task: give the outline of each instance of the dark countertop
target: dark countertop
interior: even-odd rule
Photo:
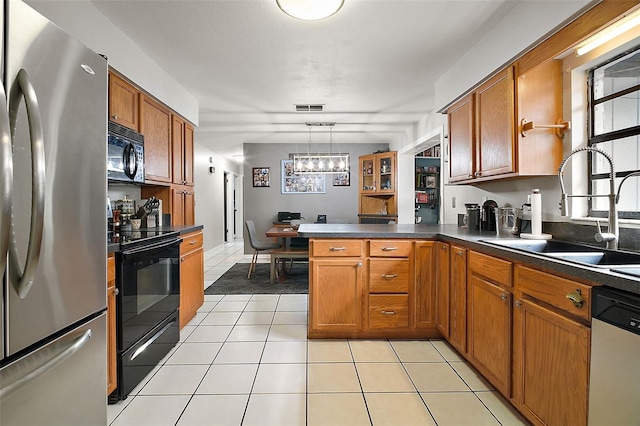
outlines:
[[[551,272],[555,272],[578,279],[586,280],[640,295],[640,279],[626,274],[613,272],[607,268],[593,267],[553,258],[540,254],[513,249],[484,242],[482,240],[501,238],[518,238],[516,237],[498,237],[495,232],[487,231],[471,231],[454,225],[398,224],[301,224],[297,234],[301,237],[310,238],[356,238],[360,239],[385,238],[435,239],[451,243],[463,244],[467,247],[491,255],[497,256],[508,260],[524,263]]]
[[[164,232],[177,232],[182,235],[198,231],[203,229],[203,225],[180,225],[178,226],[164,226],[161,228],[141,228],[140,231],[151,230],[161,230]],[[120,249],[120,243],[107,243],[107,252],[108,254],[116,252]]]

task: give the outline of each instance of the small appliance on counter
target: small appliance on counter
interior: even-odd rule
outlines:
[[[481,212],[480,206],[476,203],[465,203],[465,207],[466,211],[463,222],[467,229],[472,230],[480,230],[480,210]]]
[[[482,207],[480,213],[480,230],[487,231],[496,231],[496,212],[495,210],[498,205],[495,201],[491,200],[487,200],[483,202]]]
[[[497,236],[510,236],[517,235],[519,231],[518,223],[519,209],[518,209],[507,204],[504,207],[495,207],[495,219]]]

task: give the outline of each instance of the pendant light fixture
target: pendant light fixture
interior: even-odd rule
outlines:
[[[291,16],[303,20],[319,20],[330,16],[336,13],[342,6],[345,0],[275,0],[282,11]]]
[[[295,174],[317,174],[344,173],[349,171],[349,153],[333,153],[333,146],[332,129],[335,123],[304,123],[309,129],[309,136],[307,154],[301,154],[297,153],[293,155],[294,165]],[[330,127],[329,153],[314,153],[311,148],[312,140],[311,134],[313,126]]]

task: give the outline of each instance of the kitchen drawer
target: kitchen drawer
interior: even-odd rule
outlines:
[[[311,252],[311,256],[318,257],[360,257],[362,252],[362,240],[311,240],[310,244]]]
[[[409,289],[409,277],[410,263],[408,259],[369,259],[369,293],[408,293]]]
[[[110,255],[107,259],[107,284],[115,280],[116,278],[116,274],[115,259],[114,255]]]
[[[471,250],[468,255],[468,266],[469,270],[488,279],[494,283],[506,287],[512,287],[512,262],[507,261],[483,254]]]
[[[591,305],[591,287],[568,279],[558,277],[554,275],[521,266],[516,266],[516,289],[524,295],[528,295],[535,299],[539,300],[571,314],[584,319],[590,321],[591,315],[590,311]],[[582,306],[578,307],[567,297],[578,292],[583,300]]]
[[[402,240],[369,240],[370,257],[410,257],[412,250],[412,241]]]
[[[180,246],[180,254],[182,255],[199,248],[203,247],[203,234],[201,230],[197,232],[191,233],[182,236],[183,241]]]
[[[405,328],[409,327],[409,306],[408,295],[403,294],[399,295],[369,295],[369,304],[368,327],[372,329]]]

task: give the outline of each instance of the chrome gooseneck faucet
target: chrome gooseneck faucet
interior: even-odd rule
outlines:
[[[575,149],[563,159],[558,171],[562,196],[560,204],[561,216],[568,216],[567,207],[567,197],[584,197],[588,198],[603,197],[608,197],[609,201],[608,228],[606,233],[602,232],[599,221],[597,221],[598,231],[595,235],[595,240],[599,242],[606,242],[606,249],[618,249],[619,231],[617,209],[617,201],[619,198],[619,192],[616,196],[615,183],[615,176],[613,160],[609,154],[595,147],[589,146]],[[580,152],[589,152],[598,153],[604,156],[610,164],[610,193],[607,195],[567,195],[563,180],[563,174],[564,168],[567,162],[571,157]]]

